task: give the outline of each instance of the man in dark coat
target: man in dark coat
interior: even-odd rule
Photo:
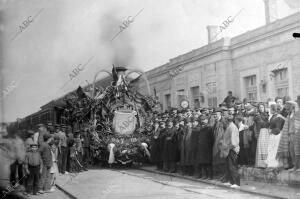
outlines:
[[[178,154],[177,160],[180,167],[180,170],[183,175],[183,166],[185,166],[181,163],[183,163],[182,159],[184,159],[180,156],[183,156],[184,151],[183,146],[183,140],[185,131],[184,120],[183,118],[179,120],[179,122],[178,126],[179,126],[177,130],[177,134]]]
[[[175,171],[176,152],[177,142],[176,135],[176,131],[174,127],[173,126],[173,121],[170,119],[169,118],[166,122],[167,126],[168,124],[166,131],[164,139],[163,154],[163,170],[167,172],[171,172],[174,173]]]
[[[213,140],[213,131],[212,127],[208,126],[208,117],[205,115],[201,115],[200,120],[201,124],[201,128],[198,136],[197,145],[196,162],[197,167],[198,165],[199,173],[199,178],[212,179],[213,175],[212,168],[212,160]]]
[[[193,120],[193,124],[191,136],[191,141],[192,155],[193,167],[193,171],[190,172],[197,174],[196,173],[197,169],[195,168],[197,168],[197,164],[196,160],[198,148],[198,139],[200,131],[200,127],[198,119],[194,118]]]
[[[180,132],[180,121],[178,119],[174,119],[173,122],[174,127],[173,128],[175,132],[174,131],[174,135],[172,139],[172,147],[174,150],[174,154],[175,152],[174,156],[175,168],[175,173],[177,170],[177,163],[178,163],[180,159],[179,140],[179,135],[178,135]]]
[[[157,170],[161,169],[161,164],[162,160],[161,157],[160,140],[161,137],[160,132],[159,122],[160,121],[156,120],[154,122],[154,127],[152,131],[152,136],[150,145],[151,153],[151,162],[156,165],[157,169]]]
[[[226,121],[225,120],[222,115],[222,109],[218,108],[216,108],[214,113],[215,115],[215,124],[213,128],[214,134],[213,156],[213,163],[214,167],[215,175],[222,175],[221,180],[223,180],[225,173],[224,174],[225,168],[225,158],[221,158],[220,154],[221,150],[220,148],[221,142],[223,138],[224,133],[227,127]]]
[[[226,104],[227,108],[232,107],[234,104],[236,100],[237,99],[233,96],[232,91],[228,91],[228,95],[224,100],[223,102]]]
[[[159,170],[163,170],[163,161],[162,157],[164,145],[164,141],[166,134],[166,128],[165,121],[163,120],[161,121],[160,121],[159,138],[158,137],[159,143],[159,153],[157,155],[157,160],[158,168]]]
[[[185,122],[184,134],[181,146],[181,164],[183,167],[183,173],[186,174],[190,174],[191,176],[191,172],[193,163],[192,155],[191,140],[192,126],[193,118],[187,118],[186,117]]]

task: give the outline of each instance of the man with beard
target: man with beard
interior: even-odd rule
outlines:
[[[201,127],[198,137],[197,144],[196,163],[197,167],[199,170],[199,178],[208,179],[212,179],[213,174],[212,171],[212,158],[213,138],[213,129],[208,124],[208,117],[205,115],[201,115],[200,119]]]
[[[221,179],[219,180],[223,181],[224,176],[225,162],[225,158],[221,158],[220,154],[221,150],[220,147],[226,127],[226,124],[224,119],[222,115],[222,111],[220,108],[216,108],[218,109],[215,109],[215,124],[213,128],[214,141],[213,148],[213,163],[216,177],[221,175]]]
[[[170,119],[169,118],[166,122],[167,126],[168,124],[166,131],[164,139],[163,154],[163,169],[165,172],[169,172],[173,173],[175,172],[175,168],[176,150],[176,131],[173,127],[173,121]]]
[[[151,149],[151,162],[156,165],[157,169],[157,170],[161,169],[161,157],[160,140],[161,136],[160,131],[159,122],[160,121],[156,120],[154,122],[154,128],[152,130],[152,136],[150,145]]]

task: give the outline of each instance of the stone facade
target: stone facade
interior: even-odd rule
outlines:
[[[224,38],[174,58],[170,59],[168,63],[150,70],[146,74],[152,94],[155,91],[164,111],[169,107],[178,107],[182,99],[188,99],[191,108],[198,107],[214,107],[223,101],[229,90],[233,91],[233,94],[241,99],[246,98],[255,101],[266,101],[274,98],[279,95],[283,96],[287,95],[294,99],[300,94],[300,41],[292,37],[293,33],[300,29],[300,13],[298,12],[292,15],[232,38]],[[146,91],[146,81],[138,81],[138,86],[141,91]]]

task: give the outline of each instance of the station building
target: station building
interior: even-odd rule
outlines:
[[[297,12],[287,17],[272,21],[270,17],[266,14],[266,25],[232,38],[223,38],[216,41],[213,39],[216,32],[217,26],[207,26],[208,38],[208,44],[199,48],[178,56],[169,60],[169,62],[163,65],[146,72],[152,95],[156,94],[163,110],[173,107],[178,107],[183,99],[188,99],[191,108],[204,107],[215,107],[222,102],[227,95],[227,91],[232,91],[234,96],[238,97],[241,101],[245,98],[252,101],[260,101],[265,102],[269,100],[274,100],[276,96],[289,96],[294,100],[300,93],[300,39],[293,38],[292,34],[300,30],[300,12]],[[138,83],[139,90],[147,91],[146,82],[141,80]]]

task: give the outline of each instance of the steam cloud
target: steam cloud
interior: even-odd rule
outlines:
[[[125,29],[113,40],[112,39],[120,30],[120,26],[122,26],[123,20],[126,20],[129,15],[128,16],[124,16],[124,19],[118,19],[116,16],[117,11],[114,11],[110,10],[109,12],[105,13],[102,17],[101,24],[100,22],[101,43],[106,43],[108,51],[109,50],[111,50],[111,59],[112,63],[116,66],[130,66],[134,60],[134,57],[135,53],[132,41],[132,38],[130,34],[130,29],[134,22],[132,23]]]

